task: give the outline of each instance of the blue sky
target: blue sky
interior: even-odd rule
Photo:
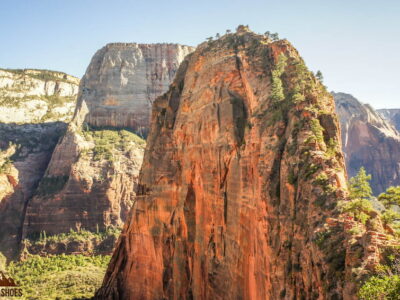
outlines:
[[[190,45],[196,45],[218,32],[223,34],[226,29],[235,29],[238,24],[248,24],[253,31],[262,33],[266,31],[278,32],[282,38],[288,38],[300,52],[311,70],[321,70],[329,90],[351,93],[360,100],[372,104],[375,108],[400,107],[400,1],[383,0],[379,1],[365,0],[299,0],[271,1],[241,0],[187,1],[175,0],[154,1],[114,0],[0,0],[0,68],[39,68],[57,70],[81,77],[95,51],[110,42],[175,42]]]

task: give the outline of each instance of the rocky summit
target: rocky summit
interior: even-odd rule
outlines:
[[[134,199],[140,167],[142,163],[145,142],[142,138],[149,129],[149,107],[157,96],[166,91],[180,63],[186,54],[194,49],[176,44],[109,44],[98,51],[94,56],[80,84],[77,106],[73,120],[69,125],[68,130],[57,145],[45,174],[39,185],[36,195],[29,202],[24,223],[23,236],[28,238],[44,231],[48,234],[55,234],[84,229],[94,232],[112,227],[119,227],[123,225]]]
[[[333,93],[336,104],[336,109],[341,122],[343,150],[345,154],[347,170],[349,177],[353,177],[361,167],[365,167],[366,171],[372,175],[371,185],[376,196],[381,193],[391,186],[400,185],[400,135],[393,125],[379,114],[369,105],[363,104],[351,95],[343,93]]]
[[[272,41],[268,36],[258,35],[241,25],[236,32],[202,44],[183,61],[169,90],[153,103],[151,127],[139,179],[136,200],[116,247],[101,289],[95,294],[97,299],[356,299],[358,275],[379,263],[378,240],[369,238],[369,224],[361,225],[358,237],[348,229],[358,223],[339,212],[338,202],[346,198],[346,179],[339,124],[336,116],[334,99],[307,68],[295,48],[286,40]],[[376,230],[384,230],[377,219]]]

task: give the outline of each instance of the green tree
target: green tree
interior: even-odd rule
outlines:
[[[361,167],[359,171],[356,176],[352,177],[349,182],[349,191],[350,195],[349,195],[351,199],[370,199],[372,196],[372,190],[370,186],[369,182],[371,179],[371,175],[367,174],[364,167]]]
[[[378,196],[378,200],[384,205],[386,209],[384,213],[382,215],[382,219],[385,224],[396,225],[396,221],[400,220],[400,214],[394,210],[393,211],[394,206],[400,206],[400,186],[391,186],[385,191],[387,192],[382,193]],[[398,230],[398,226],[394,226],[397,227]]]
[[[382,193],[378,196],[378,200],[388,209],[392,207],[394,205],[400,206],[400,186],[391,186],[385,191],[387,192]]]
[[[342,207],[342,211],[351,215],[357,220],[364,224],[370,219],[370,213],[374,210],[372,205],[369,200],[372,196],[372,191],[369,182],[371,179],[371,175],[368,175],[362,166],[356,176],[352,177],[349,182],[349,197],[352,201],[347,201],[343,203]]]
[[[319,69],[316,73],[316,75],[315,75],[317,79],[321,82],[323,82],[323,75],[321,71]]]
[[[272,33],[270,36],[273,41],[278,41],[279,39],[279,34],[277,33]]]

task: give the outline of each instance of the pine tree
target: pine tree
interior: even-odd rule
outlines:
[[[321,71],[319,69],[316,73],[316,75],[315,75],[318,80],[322,83],[323,81],[323,75]]]
[[[370,186],[369,182],[371,179],[371,175],[367,175],[367,174],[364,167],[361,167],[359,171],[356,176],[352,177],[349,182],[349,191],[350,195],[349,195],[351,199],[370,199],[372,196],[372,190]]]
[[[388,209],[392,207],[393,205],[397,205],[400,206],[400,186],[391,186],[385,191],[387,192],[382,193],[378,196],[378,200]]]

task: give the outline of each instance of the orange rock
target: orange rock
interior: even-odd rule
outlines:
[[[271,97],[271,71],[275,69],[281,52],[288,57],[288,65],[302,62],[295,49],[286,41],[267,43],[263,37],[241,29],[238,33],[227,35],[215,42],[202,44],[181,64],[176,77],[168,92],[154,102],[151,128],[140,177],[136,201],[116,247],[101,288],[96,295],[96,299],[325,299],[355,299],[357,291],[351,280],[351,269],[361,261],[347,241],[342,221],[330,233],[324,225],[328,217],[331,224],[345,218],[334,208],[345,192],[325,193],[316,177],[322,173],[329,177],[329,182],[337,189],[346,188],[343,155],[328,161],[318,145],[306,144],[307,137],[313,134],[310,125],[300,118],[307,108],[311,109],[316,104],[305,101],[303,107],[286,99],[276,103]],[[323,144],[332,138],[340,143],[340,134],[332,98],[321,85],[317,88],[318,111],[323,111],[324,118],[321,125],[326,134]],[[285,70],[283,86],[289,86],[296,78],[296,74]],[[347,224],[356,223],[348,217]]]

